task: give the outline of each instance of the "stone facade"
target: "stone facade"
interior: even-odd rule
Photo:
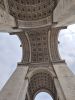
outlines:
[[[58,34],[60,30],[66,28],[67,25],[73,23],[75,20],[75,15],[74,11],[75,7],[75,1],[73,0],[0,0],[0,31],[10,32],[10,35],[12,35],[16,34],[19,38],[21,40],[21,44],[23,51],[22,61],[19,64],[18,62],[17,68],[16,70],[3,88],[1,92],[0,93],[0,100],[33,100],[37,94],[38,93],[42,91],[47,92],[52,96],[53,100],[75,100],[75,77],[71,71],[68,68],[64,60],[61,59],[58,50]],[[66,18],[67,16],[67,20]]]

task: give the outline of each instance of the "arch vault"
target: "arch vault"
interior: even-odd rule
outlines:
[[[75,11],[74,13],[75,5],[75,1],[73,0],[0,0],[0,31],[10,32],[10,35],[17,35],[21,41],[21,45],[23,53],[21,62],[17,64],[17,68],[0,93],[0,100],[34,100],[36,94],[42,91],[43,92],[48,92],[53,98],[53,100],[75,100],[75,77],[71,71],[69,69],[66,64],[64,60],[61,59],[58,50],[58,34],[60,30],[66,28],[68,24],[70,24],[74,22],[75,20]],[[71,11],[71,15],[70,13]]]

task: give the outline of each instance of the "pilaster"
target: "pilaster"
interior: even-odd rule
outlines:
[[[54,24],[51,29],[49,30],[48,35],[48,42],[49,52],[50,58],[52,62],[57,62],[61,60],[60,57],[58,50],[58,35],[60,30],[65,28],[66,27],[62,27],[54,28],[54,26],[53,28]]]
[[[28,79],[25,78],[28,70],[28,66],[20,65],[19,64],[16,70],[10,78],[0,93],[0,100],[25,100],[26,91],[28,86]]]
[[[73,0],[59,0],[59,1],[56,7],[53,12],[53,22],[57,22],[59,23],[55,26],[57,27],[62,26],[66,25],[64,26],[67,26],[71,24],[75,23],[75,1]]]
[[[66,100],[63,92],[59,83],[58,79],[56,78],[54,78],[54,82],[57,93],[57,100],[58,100],[59,97],[59,100]]]
[[[65,100],[75,100],[75,77],[71,71],[69,69],[65,63],[66,62],[60,62],[58,63],[54,63],[53,66],[54,69],[56,74],[61,88],[64,96],[65,98]],[[61,100],[63,100],[62,98]]]

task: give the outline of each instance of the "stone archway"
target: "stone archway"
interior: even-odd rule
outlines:
[[[42,69],[44,68],[37,70],[36,69],[33,73],[32,71],[32,74],[29,80],[28,93],[26,97],[26,100],[27,100],[28,97],[32,98],[30,99],[33,100],[34,100],[35,96],[40,92],[46,92],[50,94],[53,98],[53,100],[57,100],[57,96],[56,89],[54,83],[54,76],[52,75],[53,74],[48,71],[47,70],[47,69]],[[48,70],[49,70],[50,69],[48,69]],[[28,96],[28,95],[29,95],[30,96]]]

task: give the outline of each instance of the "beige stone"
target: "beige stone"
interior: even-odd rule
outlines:
[[[14,34],[18,36],[21,42],[21,45],[23,53],[22,60],[18,65],[16,70],[5,85],[0,93],[0,100],[34,100],[35,96],[40,92],[47,92],[52,96],[53,100],[75,100],[75,76],[69,69],[65,63],[65,61],[60,58],[58,50],[58,34],[60,30],[65,28],[66,26],[75,22],[75,0],[0,0],[0,32],[8,32],[12,35],[14,35]]]
[[[18,96],[24,95],[25,96],[25,91],[26,91],[28,84],[27,80],[25,80],[25,78],[28,68],[27,66],[21,66],[17,68],[16,70],[10,78],[6,84],[3,88],[2,91],[0,92],[0,100],[19,100],[19,98],[22,98]],[[24,93],[24,94],[21,94]],[[21,99],[24,100],[24,99]],[[23,92],[21,93],[21,92]],[[23,98],[23,97],[22,97]]]

